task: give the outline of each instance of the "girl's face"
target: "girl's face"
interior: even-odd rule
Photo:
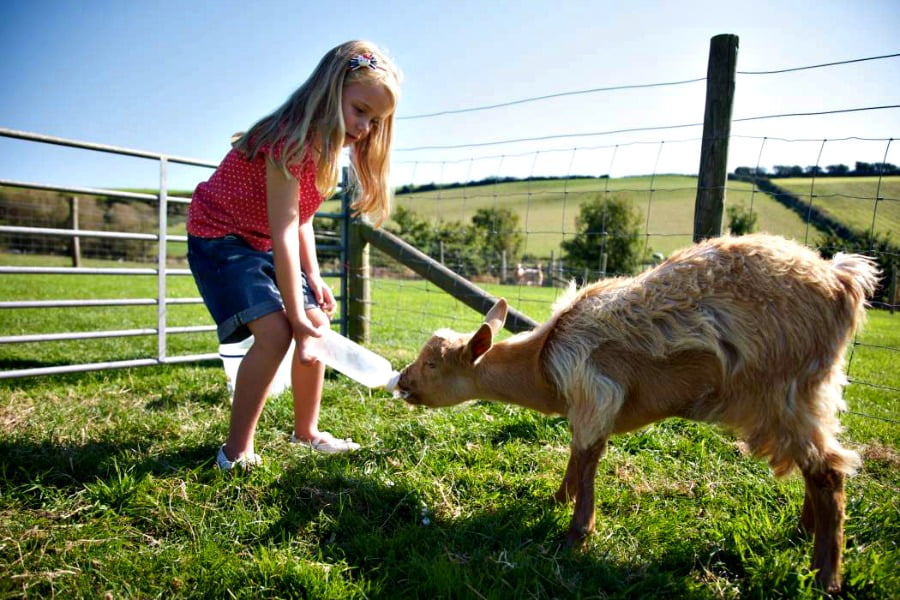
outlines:
[[[342,109],[346,132],[344,142],[345,146],[356,144],[366,138],[372,130],[373,126],[379,123],[393,111],[393,99],[387,89],[379,83],[359,81],[345,85],[342,94]]]

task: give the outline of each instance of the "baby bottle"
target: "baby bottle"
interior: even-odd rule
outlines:
[[[309,337],[307,343],[308,353],[328,366],[370,388],[382,387],[392,392],[399,378],[399,372],[393,370],[389,361],[381,356],[326,327],[321,329],[322,337],[318,338]]]

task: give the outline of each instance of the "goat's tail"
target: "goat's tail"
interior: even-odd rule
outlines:
[[[832,266],[837,277],[846,292],[850,310],[853,314],[854,330],[865,321],[865,308],[867,304],[867,299],[873,296],[878,284],[880,273],[874,258],[858,254],[837,253],[832,260]]]

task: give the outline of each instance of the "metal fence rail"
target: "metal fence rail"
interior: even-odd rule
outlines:
[[[209,332],[216,329],[214,325],[208,324],[175,327],[169,325],[167,307],[175,305],[203,304],[201,298],[167,297],[167,276],[190,276],[190,269],[170,267],[167,263],[167,247],[170,242],[187,242],[187,235],[171,235],[167,232],[169,204],[189,204],[191,199],[169,195],[168,167],[171,163],[213,169],[218,165],[208,161],[73,140],[0,128],[0,137],[145,159],[157,162],[159,169],[159,193],[151,194],[99,188],[51,185],[46,183],[0,179],[0,186],[25,189],[157,203],[158,229],[156,233],[134,233],[91,229],[48,227],[33,227],[18,225],[0,225],[0,234],[67,237],[77,240],[84,238],[130,240],[157,243],[156,267],[94,267],[0,266],[0,275],[71,275],[152,276],[156,278],[156,297],[69,299],[43,300],[33,299],[0,301],[0,313],[8,309],[75,309],[91,307],[157,306],[155,327],[68,332],[38,333],[0,336],[0,344],[13,344],[151,336],[157,337],[155,356],[130,360],[94,362],[0,371],[0,379],[210,360],[218,358],[218,353],[199,353],[174,356],[169,353],[167,339],[169,335]],[[325,252],[340,253],[342,265],[346,260],[345,235],[335,242],[322,245],[320,249]],[[346,215],[323,213],[317,216],[346,219]],[[339,299],[342,303],[346,297],[346,285],[342,284]],[[325,272],[325,276],[342,276],[342,272]]]
[[[154,201],[158,203],[158,232],[154,234],[0,225],[0,233],[19,233],[37,236],[59,236],[137,240],[156,242],[158,247],[156,268],[105,268],[1,266],[0,274],[44,275],[49,274],[110,275],[154,275],[157,279],[157,298],[96,299],[37,301],[7,301],[0,303],[0,309],[33,308],[79,308],[83,307],[157,305],[156,327],[124,330],[105,330],[0,336],[0,344],[8,344],[153,335],[157,337],[156,357],[135,360],[98,362],[0,371],[0,378],[6,378],[197,361],[216,358],[218,354],[210,353],[170,356],[167,349],[167,336],[171,334],[190,333],[215,330],[215,326],[170,327],[167,322],[167,305],[201,303],[199,298],[167,298],[166,277],[190,275],[190,270],[168,268],[166,248],[169,241],[186,241],[186,236],[167,235],[169,203],[188,203],[189,199],[168,196],[168,168],[170,163],[210,168],[216,168],[216,163],[188,158],[78,141],[0,128],[0,136],[14,139],[154,160],[159,163],[159,191],[156,195],[97,188],[70,187],[0,179],[0,186],[14,187],[131,200]]]

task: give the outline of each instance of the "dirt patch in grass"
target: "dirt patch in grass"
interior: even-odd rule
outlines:
[[[864,460],[879,463],[887,467],[894,468],[900,467],[900,454],[894,449],[880,445],[868,445],[863,448],[860,453]]]
[[[0,432],[7,434],[11,433],[15,430],[21,428],[24,424],[28,422],[29,417],[34,410],[34,405],[28,404],[25,399],[21,399],[21,404],[15,400],[8,405],[0,405]]]

